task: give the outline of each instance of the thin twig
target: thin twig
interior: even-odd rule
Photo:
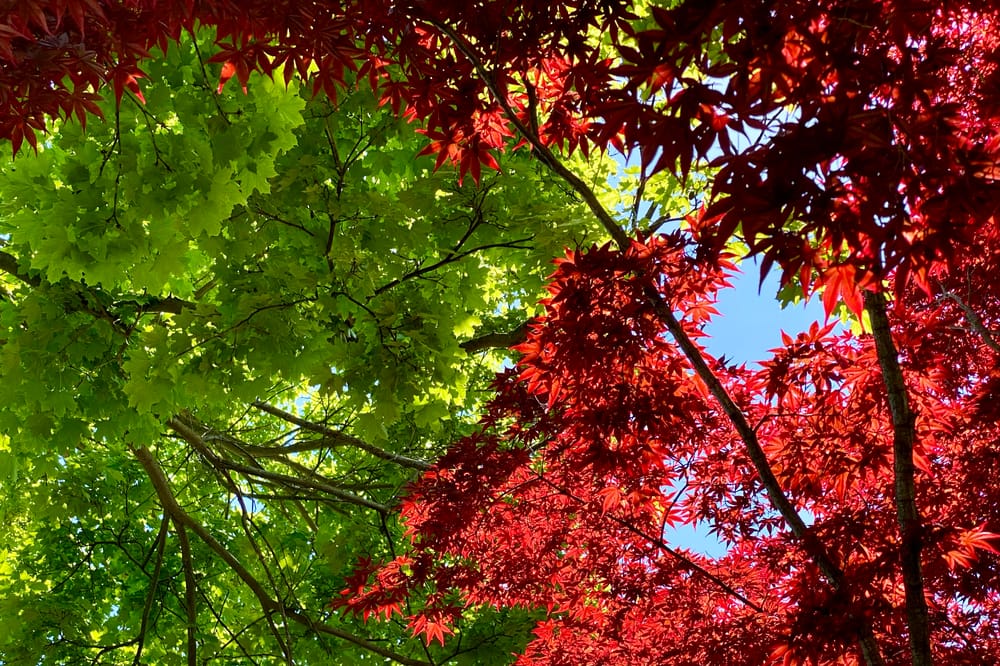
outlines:
[[[266,413],[310,431],[323,435],[324,439],[318,442],[301,442],[282,447],[286,452],[290,452],[335,446],[350,446],[364,451],[378,458],[392,462],[404,467],[425,471],[431,469],[431,464],[425,461],[394,453],[369,444],[358,438],[328,427],[308,420],[262,401],[254,401],[253,406]],[[261,455],[265,455],[267,451],[260,451],[252,449]]]
[[[484,250],[500,248],[528,250],[529,248],[523,244],[533,240],[532,236],[511,241],[488,244],[480,246],[461,252],[451,252],[440,260],[432,264],[414,270],[379,287],[373,291],[370,298],[380,295],[404,282],[430,273],[450,263],[456,262],[468,256]]]
[[[981,319],[975,311],[959,296],[953,292],[947,291],[943,291],[942,296],[955,302],[962,311],[966,319],[973,330],[978,333],[988,347],[996,353],[1000,354],[1000,345],[994,337],[992,333],[983,323]]]
[[[245,465],[221,458],[210,450],[201,436],[179,418],[172,418],[166,424],[191,445],[204,458],[219,469],[228,469],[242,474],[276,482],[288,487],[305,487],[323,492],[339,500],[374,510],[380,513],[387,513],[391,511],[390,507],[343,490],[323,481],[315,479],[304,479],[269,471],[261,467]]]
[[[254,575],[224,546],[180,506],[161,467],[147,447],[140,446],[131,448],[133,454],[143,467],[155,490],[161,505],[174,521],[179,522],[196,535],[222,560],[253,593],[265,614],[269,615],[278,612],[316,632],[337,637],[373,653],[407,666],[435,666],[431,662],[411,658],[339,629],[314,620],[296,609],[289,608],[271,597]]]
[[[766,609],[751,600],[724,581],[670,546],[660,538],[648,535],[630,522],[606,512],[603,517],[624,528],[631,533],[647,541],[666,553],[681,564],[685,568],[695,574],[702,576],[715,585],[721,590],[741,603],[759,613],[764,613]],[[536,473],[537,478],[560,494],[573,500],[582,505],[587,504],[584,500],[565,488],[559,486],[548,479],[542,474]]]

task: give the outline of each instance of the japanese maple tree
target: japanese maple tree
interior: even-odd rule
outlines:
[[[313,91],[335,99],[348,80],[366,79],[385,104],[422,125],[430,155],[478,181],[500,151],[524,145],[588,205],[614,244],[570,252],[553,273],[544,315],[531,323],[517,369],[500,377],[480,434],[461,441],[413,486],[402,510],[414,546],[387,564],[363,563],[337,603],[365,616],[407,613],[413,631],[440,642],[467,605],[545,609],[522,663],[988,663],[1000,653],[996,544],[1000,491],[989,470],[997,454],[997,272],[1000,139],[999,6],[993,2],[744,0],[727,2],[629,3],[612,0],[557,2],[101,2],[97,0],[14,1],[0,29],[0,132],[17,150],[58,115],[85,120],[101,87],[141,97],[142,61],[195,25],[216,27],[222,89],[231,78],[246,88],[251,71],[310,79]],[[787,287],[821,293],[829,314],[842,307],[868,332],[845,333],[820,325],[785,342],[759,369],[729,366],[707,354],[698,341],[736,251],[758,256],[765,272],[777,266]],[[643,176],[630,212],[604,205],[566,159],[610,149],[635,156]],[[711,190],[695,211],[660,211],[642,202],[642,187],[666,171],[683,180],[703,171]],[[722,558],[701,557],[665,541],[666,526],[703,524],[729,546]],[[404,603],[419,588],[424,606],[411,613]],[[680,212],[681,228],[664,226]]]
[[[761,475],[746,442],[677,349],[649,300],[645,280],[652,279],[692,339],[710,313],[712,292],[724,281],[724,266],[692,260],[680,236],[635,244],[623,253],[604,248],[574,253],[558,264],[544,316],[532,326],[519,369],[501,377],[481,434],[457,444],[413,489],[402,510],[416,547],[371,579],[360,578],[342,603],[361,613],[396,609],[411,587],[431,583],[439,590],[462,590],[462,604],[545,606],[549,611],[522,663],[586,663],[907,663],[911,662],[894,484],[894,438],[891,399],[881,374],[877,339],[816,326],[786,343],[757,371],[709,361],[709,368],[748,423],[768,466]],[[905,387],[914,418],[916,481],[921,512],[921,584],[929,609],[928,629],[934,655],[941,663],[988,663],[1000,650],[996,628],[996,502],[990,462],[998,453],[992,406],[993,341],[972,331],[962,305],[914,292],[897,309],[907,315],[891,332],[904,350]],[[681,523],[706,525],[729,546],[725,555],[714,559],[681,549],[664,538],[665,528]],[[439,634],[458,601],[444,594],[415,621],[429,639]],[[773,486],[793,505],[798,525],[774,509]],[[385,576],[396,566],[406,566],[408,576]],[[997,323],[981,317],[976,325],[986,331]]]

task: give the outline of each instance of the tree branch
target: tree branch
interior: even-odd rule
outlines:
[[[840,568],[829,556],[824,546],[808,528],[794,506],[785,494],[771,467],[754,429],[747,421],[745,415],[732,399],[721,382],[707,365],[700,351],[687,334],[667,303],[652,284],[645,289],[647,296],[699,377],[706,385],[733,425],[744,444],[748,457],[753,465],[772,505],[777,509],[795,536],[802,541],[806,550],[830,585],[837,591],[844,587],[844,575]],[[850,618],[859,621],[860,626],[858,640],[866,662],[870,666],[881,666],[884,662],[870,623],[861,619],[860,614]]]
[[[669,555],[692,573],[702,576],[744,605],[759,613],[766,612],[763,607],[749,599],[730,585],[669,545],[661,538],[652,536],[647,534],[630,522],[609,513],[602,514],[604,518],[622,527],[632,534],[645,540]],[[569,498],[582,505],[588,504],[583,499],[577,496],[567,489],[559,486],[548,479],[541,473],[536,472],[537,478],[557,492]]]
[[[581,197],[621,249],[630,247],[632,240],[602,205],[593,191],[587,184],[561,163],[552,151],[541,141],[540,137],[521,121],[509,102],[506,96],[502,94],[491,73],[487,71],[472,47],[449,26],[430,16],[419,15],[414,18],[428,22],[449,37],[455,46],[469,61],[511,123],[524,138],[528,141],[539,160],[574,189]]]
[[[175,526],[181,550],[182,561],[185,583],[185,607],[187,622],[186,630],[187,636],[187,658],[188,666],[198,666],[197,651],[197,616],[196,597],[197,583],[195,578],[189,540],[185,527],[175,518]]]
[[[884,383],[893,427],[894,488],[897,517],[901,535],[900,556],[905,594],[910,648],[913,666],[930,666],[932,662],[930,643],[930,629],[921,568],[922,534],[923,528],[916,502],[915,473],[913,450],[916,439],[915,426],[915,415],[909,407],[908,395],[887,315],[885,297],[882,293],[866,292],[864,300],[866,310],[871,320],[873,336]]]
[[[507,242],[502,242],[483,245],[461,252],[453,251],[437,262],[414,270],[379,287],[372,292],[371,297],[377,296],[383,293],[405,281],[430,273],[450,263],[456,262],[468,256],[484,250],[500,248],[517,249],[529,249],[523,244],[533,239],[528,237]]]
[[[959,296],[953,292],[947,291],[943,291],[942,296],[955,302],[962,311],[966,319],[973,330],[980,335],[988,347],[996,353],[1000,354],[1000,345],[994,337],[992,333],[984,324],[976,312]]]
[[[143,467],[157,494],[161,505],[175,523],[179,523],[199,537],[216,555],[220,557],[251,591],[266,614],[280,613],[318,633],[334,636],[385,658],[407,666],[434,666],[431,662],[410,658],[339,629],[316,621],[297,610],[286,606],[271,597],[252,573],[199,523],[192,518],[179,504],[161,467],[147,447],[132,447],[133,454]]]
[[[267,561],[253,533],[254,529],[263,538],[276,564],[279,573],[288,592],[292,592],[292,587],[284,576],[279,560],[258,527],[254,524],[249,511],[244,500],[244,494],[227,469],[217,470],[220,477],[224,479],[224,483],[235,496],[240,507],[241,513],[241,524],[244,534],[262,569],[272,590],[277,593],[279,589],[277,582],[270,569]],[[279,612],[282,618],[281,628],[284,628],[284,634],[271,616],[265,618],[269,628],[282,653],[284,660],[288,666],[292,665],[292,651],[289,646],[288,621],[284,611],[284,604]],[[284,599],[284,595],[278,594],[279,598]]]
[[[169,514],[165,512],[156,539],[156,559],[153,572],[144,604],[137,640],[136,653],[132,662],[133,666],[141,666],[141,658],[149,623],[150,614],[159,583],[159,578],[161,573],[170,518]]]
[[[161,297],[127,295],[114,303],[115,305],[134,304],[141,314],[155,313],[174,314],[180,314],[184,309],[195,308],[197,304],[173,296]],[[6,252],[0,251],[0,271],[9,274],[25,284],[37,288],[42,287],[45,283],[39,275],[30,275],[23,271],[17,258]],[[93,289],[81,284],[74,283],[73,288],[85,303],[89,300],[94,301],[98,300]],[[80,307],[80,311],[86,311],[98,316],[106,313],[91,312],[85,307]],[[88,299],[84,296],[85,292],[92,297]]]
[[[528,323],[526,322],[512,330],[507,332],[499,332],[489,333],[476,338],[471,339],[460,344],[459,346],[468,353],[471,354],[492,349],[505,349],[521,343],[526,339],[528,328]]]
[[[644,292],[699,377],[707,386],[733,425],[743,442],[749,457],[773,506],[778,510],[795,536],[803,542],[806,550],[834,590],[843,588],[843,573],[829,555],[823,545],[809,530],[782,489],[753,430],[748,424],[742,411],[731,398],[725,388],[706,363],[700,351],[686,333],[670,307],[653,284],[649,284]],[[532,147],[541,162],[573,188],[578,193],[622,251],[630,247],[633,240],[603,206],[591,188],[563,164],[541,140],[539,136],[521,121],[472,47],[451,28],[434,18],[422,15],[415,17],[432,25],[449,37],[456,47],[469,61],[511,123]],[[884,662],[869,622],[861,621],[858,641],[868,666],[881,666]]]
[[[345,502],[372,509],[380,513],[389,513],[392,509],[385,505],[345,491],[325,482],[314,479],[304,479],[269,471],[264,468],[240,464],[220,457],[210,450],[200,435],[180,419],[172,418],[166,424],[199,452],[206,460],[218,468],[228,469],[249,476],[253,476],[293,487],[306,487],[318,490]]]
[[[369,444],[358,438],[345,433],[308,420],[262,401],[254,401],[253,406],[264,412],[309,431],[323,435],[322,445],[331,446],[350,446],[364,451],[374,456],[397,464],[401,466],[423,471],[428,471],[432,467],[428,462],[394,453]],[[320,442],[305,442],[280,448],[287,452],[314,449]]]
[[[30,286],[37,287],[41,285],[41,278],[37,276],[29,276],[21,271],[19,263],[15,257],[6,252],[0,251],[0,271],[4,272],[16,278],[22,282]]]

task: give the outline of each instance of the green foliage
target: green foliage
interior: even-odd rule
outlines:
[[[394,460],[433,460],[450,439],[469,430],[487,382],[506,354],[478,350],[481,336],[514,331],[531,316],[552,258],[568,246],[602,240],[578,202],[524,155],[511,155],[477,187],[417,156],[423,139],[362,89],[344,95],[337,106],[261,77],[251,77],[248,93],[216,94],[194,43],[186,42],[150,63],[145,105],[126,95],[119,110],[104,102],[105,123],[62,126],[37,152],[0,166],[0,364],[5,397],[0,409],[0,653],[3,664],[134,663],[178,663],[187,648],[186,567],[195,580],[195,635],[201,660],[227,659],[242,663],[373,663],[371,650],[315,626],[322,625],[416,660],[429,654],[403,625],[366,626],[327,610],[359,557],[386,557],[402,536],[393,518],[360,504],[392,505],[417,468]],[[526,641],[527,613],[510,611],[469,617],[433,660],[501,664]],[[219,549],[235,558],[276,603],[267,609]],[[164,471],[168,491],[192,522],[186,524],[164,507],[164,488],[151,482],[155,467]],[[591,177],[604,181],[614,166],[605,162]],[[197,535],[193,523],[215,538],[218,549]],[[154,468],[142,462],[143,451],[154,453]]]

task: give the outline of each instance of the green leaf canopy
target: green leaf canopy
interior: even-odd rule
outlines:
[[[402,488],[457,435],[469,432],[486,386],[533,312],[552,258],[565,247],[602,239],[577,200],[526,157],[510,155],[477,186],[417,155],[424,140],[376,102],[363,86],[333,104],[262,77],[252,77],[247,93],[217,94],[200,56],[210,39],[190,40],[150,63],[145,105],[127,94],[120,107],[102,105],[107,122],[62,126],[33,154],[0,164],[0,506],[0,664],[170,664],[195,651],[199,663],[347,663],[506,662],[528,637],[529,611],[470,612],[444,647],[426,648],[400,624],[365,625],[328,608],[358,559],[391,556],[402,534],[391,513]],[[598,186],[615,166],[608,160],[587,167]]]

